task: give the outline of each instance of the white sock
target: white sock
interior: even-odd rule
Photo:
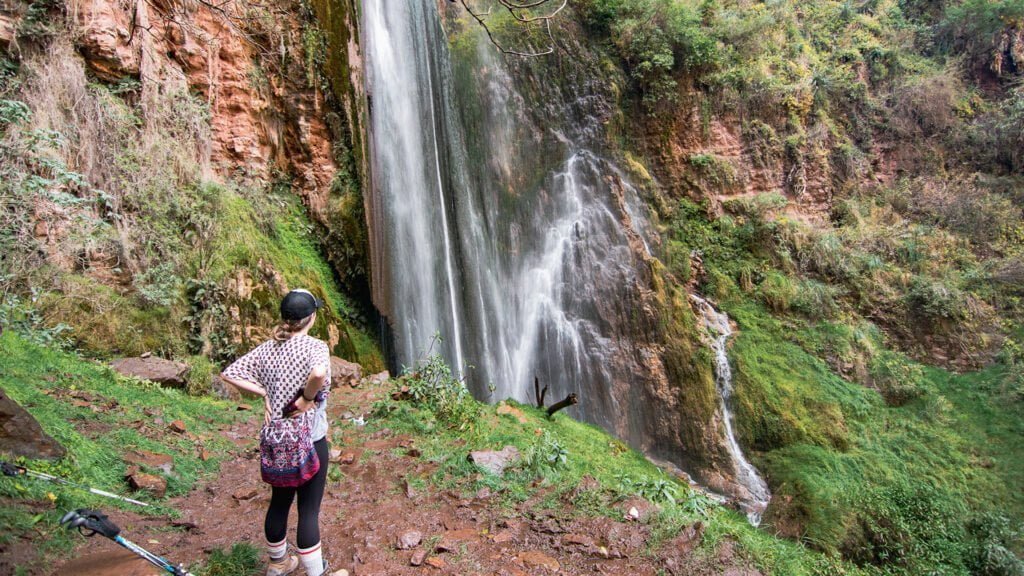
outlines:
[[[321,541],[311,547],[304,549],[298,549],[299,557],[305,569],[307,576],[321,576],[324,570],[321,546]]]
[[[268,552],[271,560],[279,560],[285,557],[287,550],[287,540],[285,539],[278,543],[266,542]]]

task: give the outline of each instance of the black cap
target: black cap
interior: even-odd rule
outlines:
[[[280,306],[280,310],[282,319],[288,321],[296,321],[301,320],[309,316],[323,306],[323,302],[317,298],[307,290],[297,289],[289,292],[282,300]]]

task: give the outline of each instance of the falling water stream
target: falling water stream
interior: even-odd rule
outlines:
[[[462,373],[478,398],[531,400],[534,376],[549,387],[552,398],[575,392],[585,399],[573,412],[574,416],[610,428],[628,415],[611,392],[614,382],[628,383],[638,369],[613,356],[624,350],[615,326],[628,321],[638,288],[638,256],[628,243],[634,222],[643,221],[636,192],[616,167],[578,140],[561,134],[549,136],[563,161],[541,158],[535,143],[518,137],[512,102],[521,101],[498,62],[491,63],[489,96],[506,98],[505,105],[488,108],[496,120],[482,151],[469,149],[459,93],[454,84],[447,42],[434,3],[427,0],[367,0],[363,12],[370,108],[373,192],[369,207],[375,302],[391,325],[396,362],[409,367],[430,347],[434,333],[442,336],[441,352]],[[508,182],[528,169],[508,164],[526,155],[540,167],[528,186],[516,187]]]
[[[729,406],[733,389],[732,374],[727,352],[727,342],[732,333],[728,316],[717,310],[707,301],[695,295],[690,296],[700,311],[709,340],[709,344],[715,354],[715,366],[716,386],[720,401],[720,408],[728,453],[735,470],[737,482],[746,492],[737,498],[751,523],[756,526],[760,524],[761,516],[769,503],[771,496],[768,486],[756,469],[745,457],[736,439],[733,427],[733,416]]]

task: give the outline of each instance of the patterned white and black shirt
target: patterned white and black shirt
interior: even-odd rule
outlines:
[[[257,383],[263,386],[267,392],[272,412],[279,417],[283,409],[290,404],[305,385],[311,371],[319,365],[326,369],[326,382],[317,404],[311,440],[316,441],[325,437],[327,432],[326,402],[331,380],[330,353],[326,343],[309,335],[296,335],[283,342],[270,340],[261,344],[234,362],[223,371],[226,376]]]

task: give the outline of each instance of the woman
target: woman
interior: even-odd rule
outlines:
[[[312,439],[320,464],[319,470],[312,478],[296,488],[273,487],[264,525],[265,536],[270,557],[267,576],[285,576],[296,570],[301,560],[308,576],[320,576],[327,573],[328,567],[322,556],[319,526],[319,513],[326,483],[329,454],[327,439],[326,397],[330,380],[330,354],[326,343],[308,335],[322,302],[305,290],[292,290],[281,300],[280,309],[282,322],[275,330],[272,339],[258,346],[225,369],[220,377],[237,388],[265,397],[265,422],[288,415],[292,416],[315,409],[312,428]],[[296,495],[298,500],[297,556],[287,554],[287,517]],[[334,576],[343,576],[348,571],[340,570]]]

